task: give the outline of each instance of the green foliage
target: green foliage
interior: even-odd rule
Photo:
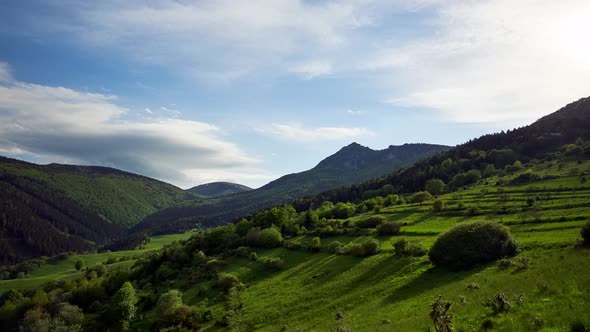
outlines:
[[[444,208],[444,201],[441,199],[436,199],[433,203],[433,211],[437,212],[441,212]]]
[[[284,265],[284,261],[281,258],[277,257],[275,258],[266,258],[262,260],[263,265],[268,268],[278,270],[282,269]]]
[[[256,246],[264,248],[274,248],[280,246],[283,240],[281,233],[278,229],[274,227],[270,227],[262,230],[259,235],[256,241]]]
[[[460,173],[454,176],[451,182],[449,182],[449,187],[456,189],[465,186],[471,185],[477,183],[481,178],[481,174],[478,169],[477,171],[475,168],[464,173]]]
[[[240,280],[239,279],[236,275],[229,273],[220,273],[217,278],[216,284],[215,285],[221,289],[226,292],[230,290],[231,288],[240,286],[241,284]]]
[[[331,253],[340,254],[342,251],[343,244],[339,241],[332,241],[328,246],[328,251]]]
[[[75,269],[79,271],[85,266],[84,262],[82,260],[78,260],[75,264]]]
[[[343,249],[343,253],[353,255],[351,256],[364,257],[371,256],[377,254],[379,251],[379,241],[372,238],[360,243],[350,243],[346,245]]]
[[[396,241],[392,244],[394,248],[396,254],[403,257],[408,256],[419,257],[424,256],[428,251],[418,243],[409,241],[405,239],[401,239]]]
[[[492,298],[486,298],[483,303],[482,303],[484,307],[490,308],[494,314],[505,313],[511,310],[511,303],[505,294],[501,292],[497,292]]]
[[[394,235],[399,234],[402,224],[397,222],[387,222],[379,225],[376,228],[379,235]]]
[[[321,249],[321,241],[319,237],[314,237],[311,241],[311,242],[309,246],[309,250],[312,252],[319,252]]]
[[[385,223],[386,219],[384,217],[380,216],[371,216],[360,220],[356,222],[356,226],[358,227],[365,228],[374,228],[384,223]]]
[[[511,184],[515,184],[515,185],[533,182],[539,181],[541,178],[539,175],[531,171],[527,171],[520,174],[510,181]]]
[[[166,321],[172,321],[174,317],[175,310],[183,304],[182,299],[182,293],[176,289],[172,289],[161,295],[158,300],[156,306],[155,311],[159,318]]]
[[[113,298],[113,307],[118,316],[121,321],[131,321],[136,317],[137,309],[136,305],[139,300],[137,296],[134,288],[132,284],[127,280],[116,293]]]
[[[421,206],[423,202],[427,200],[432,199],[432,195],[429,192],[425,191],[415,192],[411,197],[410,195],[409,201],[412,203],[419,203]]]
[[[484,263],[505,257],[514,256],[519,250],[519,246],[512,237],[507,227],[498,224],[493,222],[474,222],[460,225],[439,236],[429,252],[429,257],[434,265],[455,269],[461,269]]]
[[[445,184],[442,180],[438,179],[430,179],[432,180],[427,181],[425,190],[431,194],[434,195],[439,195],[443,193],[445,189]]]
[[[442,298],[442,295],[439,295],[431,305],[430,317],[433,323],[436,332],[453,332],[453,315],[448,312],[452,305],[452,303],[448,301],[444,301]]]

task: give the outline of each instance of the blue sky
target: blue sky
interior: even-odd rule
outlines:
[[[411,141],[455,145],[479,135],[524,125],[590,93],[590,45],[586,41],[590,25],[590,4],[586,1],[445,1],[441,0],[261,1],[133,1],[16,1],[0,3],[0,154],[41,163],[53,162],[106,165],[151,176],[185,188],[201,183],[224,180],[257,187],[285,174],[308,169],[353,140],[377,150]]]

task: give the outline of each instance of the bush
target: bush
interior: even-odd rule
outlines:
[[[328,246],[328,248],[329,252],[333,253],[338,254],[342,253],[342,243],[338,241],[332,241]]]
[[[481,174],[478,170],[472,169],[474,170],[468,170],[470,171],[464,173],[460,173],[454,176],[452,181],[450,182],[449,183],[449,187],[456,189],[465,186],[476,183],[481,180]]]
[[[350,243],[343,248],[343,252],[350,255],[360,257],[365,257],[377,254],[379,250],[379,241],[374,239],[370,239],[366,241],[361,243]]]
[[[265,267],[278,270],[282,269],[284,265],[284,261],[280,258],[276,257],[278,258],[264,258],[262,262]]]
[[[429,257],[434,265],[445,267],[456,270],[499,259],[505,257],[514,256],[519,250],[519,246],[512,237],[507,227],[498,224],[493,222],[475,222],[460,225],[440,235],[435,242],[429,253]]]
[[[520,174],[510,181],[510,184],[521,184],[538,181],[542,178],[537,174],[530,171],[526,171],[526,172]]]
[[[402,224],[397,222],[386,222],[388,223],[384,223],[377,226],[377,231],[379,235],[395,235],[399,233],[401,228]]]
[[[415,242],[410,242],[404,239],[401,239],[392,244],[394,248],[396,254],[400,256],[408,256],[419,257],[423,256],[427,253],[426,249],[419,244]]]
[[[492,298],[486,298],[484,302],[483,301],[483,306],[490,308],[493,312],[495,314],[508,312],[509,311],[511,307],[511,303],[508,301],[507,297],[504,293],[500,292],[495,294],[496,295]]]
[[[268,248],[275,248],[281,245],[283,239],[281,233],[276,227],[272,227],[261,230],[258,235],[255,242],[257,247]]]
[[[220,273],[217,280],[215,284],[215,286],[220,288],[224,291],[228,291],[232,288],[240,285],[241,284],[238,277],[232,274],[228,273]]]
[[[412,203],[419,203],[421,206],[423,202],[432,198],[432,196],[429,192],[425,191],[419,191],[421,192],[417,192],[411,196],[410,195],[409,201]]]
[[[374,228],[384,223],[385,223],[386,219],[384,217],[380,216],[371,216],[371,217],[361,220],[360,220],[356,222],[356,226],[362,228]]]
[[[442,211],[444,208],[444,201],[440,199],[438,199],[433,202],[433,211],[438,212]]]
[[[309,250],[316,253],[320,251],[321,249],[321,242],[319,237],[314,237],[311,242],[309,246]]]

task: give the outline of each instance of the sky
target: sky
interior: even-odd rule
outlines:
[[[122,1],[1,1],[0,6],[0,154],[37,163],[62,163],[109,166],[157,178],[183,188],[214,181],[233,181],[256,188],[285,174],[307,170],[352,141],[376,149],[407,143],[459,144],[481,135],[522,126],[590,94],[590,1],[496,0],[467,1],[415,0],[384,1],[376,0],[325,1],[310,0]]]

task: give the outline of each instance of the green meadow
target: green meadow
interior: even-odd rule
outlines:
[[[588,274],[590,263],[590,249],[574,247],[581,228],[590,216],[590,189],[583,178],[589,171],[590,163],[571,163],[558,165],[550,163],[534,166],[534,171],[548,179],[524,185],[496,185],[510,182],[517,174],[485,179],[475,187],[439,196],[446,204],[442,212],[433,212],[431,200],[420,204],[403,204],[352,217],[348,221],[355,222],[371,215],[381,215],[389,220],[407,223],[397,236],[336,236],[321,238],[322,249],[318,254],[305,250],[312,237],[301,236],[289,240],[302,244],[304,249],[288,249],[257,250],[258,261],[237,257],[227,258],[221,272],[236,274],[244,285],[240,295],[243,305],[241,323],[245,330],[276,331],[327,331],[335,329],[358,331],[427,331],[432,325],[429,315],[431,303],[440,295],[452,303],[453,325],[456,331],[479,331],[486,328],[502,331],[569,331],[573,323],[590,324],[590,281]],[[419,243],[427,249],[431,247],[438,235],[459,224],[478,220],[492,220],[508,226],[522,250],[512,261],[526,260],[528,264],[524,269],[513,266],[500,268],[496,262],[459,272],[455,272],[433,267],[427,257],[401,257],[394,252],[392,243],[400,238]],[[217,315],[223,315],[226,296],[214,287],[213,280],[193,284],[181,277],[170,286],[184,291],[184,302],[195,305],[205,300]],[[364,258],[328,253],[328,245],[333,241],[358,242],[368,237],[380,240],[380,254]],[[512,306],[507,313],[495,314],[481,304],[499,292],[503,292]],[[286,263],[281,270],[265,268],[259,261],[280,256]],[[212,323],[205,327],[206,332],[221,328]],[[146,315],[145,320],[154,320],[153,313]],[[338,312],[343,319],[335,319]]]

